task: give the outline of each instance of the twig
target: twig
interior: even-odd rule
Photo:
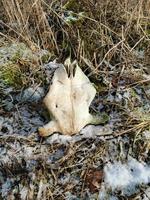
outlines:
[[[149,125],[150,125],[150,120],[147,121],[143,122],[142,122],[129,129],[119,132],[121,133],[116,133],[112,134],[115,136],[113,137],[124,135],[122,134],[131,133],[129,132],[134,131],[142,127],[143,128]]]
[[[104,57],[101,62],[100,62],[95,70],[97,70],[99,66],[100,68],[101,65],[105,60],[107,56],[112,50],[118,46],[123,42],[124,42],[124,39],[122,40],[115,45],[107,51],[107,52],[104,56]]]

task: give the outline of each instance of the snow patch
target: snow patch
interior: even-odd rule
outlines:
[[[100,200],[107,200],[105,199],[112,200],[118,200],[118,197],[115,195],[117,191],[121,191],[122,195],[129,196],[130,196],[140,191],[138,186],[143,185],[143,186],[149,183],[150,183],[150,166],[143,162],[140,162],[135,159],[131,157],[130,157],[126,163],[122,163],[121,161],[116,161],[113,163],[108,163],[104,168],[104,182],[102,183],[98,198]],[[150,189],[147,189],[144,195],[144,200],[148,200],[150,192]],[[111,194],[110,190],[111,191],[113,192]]]
[[[150,166],[143,162],[143,163],[136,160],[137,159],[130,158],[126,164],[122,164],[121,162],[115,162],[114,164],[110,163],[107,164],[104,169],[105,176],[105,180],[104,180],[107,187],[107,188],[111,188],[113,191],[117,189],[119,190],[123,189],[121,190],[125,189],[131,185],[133,186],[131,187],[143,184],[147,184],[150,183]]]
[[[68,135],[61,135],[57,133],[55,134],[54,134],[47,139],[47,142],[51,144],[60,143],[61,144],[65,144],[71,141],[72,141],[72,137]]]
[[[83,139],[92,138],[96,138],[98,136],[102,138],[100,139],[104,139],[103,135],[104,136],[107,136],[112,134],[112,128],[108,125],[104,126],[98,125],[100,126],[89,125],[87,126],[80,131],[81,132],[77,134],[72,136],[66,135],[62,135],[58,133],[56,133],[47,138],[46,142],[52,144],[58,143],[63,144],[68,144],[66,143],[81,141]]]
[[[131,183],[130,182],[132,178],[132,176],[130,172],[127,167],[127,165],[124,165],[119,162],[118,162],[114,164],[112,164],[110,163],[106,165],[104,169],[105,175],[105,182],[108,187],[112,188],[112,190],[119,189],[120,189],[127,186],[127,185]]]
[[[105,177],[105,182],[107,186],[113,190],[119,189],[123,189],[132,184],[132,186],[134,186],[142,184],[146,184],[150,183],[150,165],[149,167],[146,163],[137,161],[136,159],[130,158],[128,162],[125,164],[120,163],[122,162],[117,162],[113,164],[112,163],[108,163],[105,167],[104,169]]]

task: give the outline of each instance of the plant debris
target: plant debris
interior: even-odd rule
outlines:
[[[149,1],[135,0],[120,1],[116,0],[112,1],[86,0],[82,1],[76,0],[50,1],[40,0],[36,1],[2,0],[0,4],[0,130],[0,199],[9,200],[44,200],[48,199],[57,200],[125,200],[129,199],[150,200],[150,69],[150,31],[149,20],[150,16]],[[72,63],[75,59],[96,92],[93,96],[91,104],[87,109],[91,116],[96,116],[102,123],[97,125],[88,125],[73,135],[66,135],[56,132],[47,137],[40,137],[37,130],[55,118],[49,114],[41,101],[48,92],[50,83],[52,86],[55,74],[60,69],[66,70],[70,78],[68,65],[64,62],[68,57]],[[63,103],[60,97],[58,104]]]

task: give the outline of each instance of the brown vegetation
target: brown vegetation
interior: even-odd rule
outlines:
[[[150,24],[150,0],[0,0],[0,46],[2,50],[0,56],[0,68],[1,72],[0,83],[0,158],[0,191],[2,183],[5,190],[5,182],[12,185],[4,196],[9,195],[7,199],[20,199],[24,194],[26,199],[73,199],[74,195],[84,200],[88,194],[90,199],[98,199],[98,192],[101,187],[104,178],[103,169],[107,162],[121,161],[125,164],[130,156],[145,163],[150,163],[150,139],[149,135],[150,127]],[[46,124],[49,119],[42,106],[41,100],[46,93],[55,69],[60,66],[58,63],[63,63],[69,55],[72,60],[76,59],[82,69],[96,88],[97,93],[90,108],[91,114],[100,114],[104,113],[105,119],[99,135],[95,135],[89,128],[90,134],[72,136],[66,139],[58,134],[42,139],[38,135],[37,127]],[[143,185],[129,199],[140,199],[139,196],[144,195],[145,189]],[[121,191],[114,191],[119,199],[128,199]],[[43,95],[39,97],[39,88],[43,90]],[[24,95],[26,91],[31,94],[29,98]],[[48,54],[40,53],[44,50],[48,50]],[[41,99],[36,102],[33,97]],[[55,58],[57,62],[50,62]],[[101,133],[110,133],[103,136]],[[89,192],[94,193],[93,198]]]
[[[149,45],[150,23],[149,21],[150,17],[150,0],[116,0],[112,1],[108,0],[103,1],[95,0],[87,0],[77,1],[73,0],[53,1],[33,0],[29,1],[11,0],[1,0],[3,12],[3,17],[1,21],[1,25],[7,28],[7,34],[4,32],[5,37],[9,37],[15,34],[17,40],[23,40],[32,48],[36,46],[41,48],[48,49],[56,55],[62,62],[70,53],[73,58],[76,57],[83,66],[88,66],[93,73],[102,70],[106,71],[110,64],[119,66],[124,64],[126,66],[132,65],[135,60],[134,50],[145,50]],[[73,21],[71,17],[75,17]]]

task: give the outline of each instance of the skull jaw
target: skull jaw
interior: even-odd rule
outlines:
[[[52,134],[58,132],[56,133],[60,133],[66,135],[74,135],[80,132],[82,129],[83,128],[87,125],[91,124],[93,117],[92,115],[89,115],[87,119],[88,120],[85,120],[82,124],[82,126],[80,123],[80,125],[73,128],[72,126],[64,128],[63,125],[61,128],[60,124],[59,126],[57,122],[53,120],[48,123],[44,126],[39,128],[38,131],[40,136],[42,137],[46,137],[52,135]]]

